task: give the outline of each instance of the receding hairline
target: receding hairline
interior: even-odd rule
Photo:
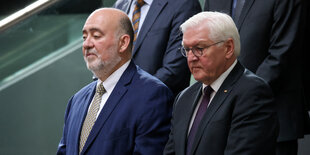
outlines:
[[[101,8],[97,9],[90,14],[89,18],[95,15],[99,15],[97,14],[102,15],[108,13],[110,17],[113,16],[120,18],[128,17],[126,13],[121,10],[114,8]]]
[[[87,24],[87,21],[93,18],[95,19],[97,18],[102,19],[106,21],[105,23],[109,23],[109,27],[110,26],[114,27],[115,33],[116,36],[119,37],[124,34],[128,34],[130,37],[131,43],[133,39],[133,30],[131,22],[127,14],[121,10],[113,8],[99,8],[101,9],[97,9],[90,14],[86,21]]]
[[[114,27],[118,27],[119,24],[120,26],[120,21],[124,20],[124,19],[128,18],[127,20],[131,21],[130,20],[125,12],[122,11],[118,9],[112,8],[101,8],[97,9],[90,14],[86,20],[86,21],[84,25],[88,23],[88,21],[95,20],[95,22],[100,23],[100,21],[104,20],[105,22],[109,23],[110,26]],[[98,19],[100,20],[97,20]]]
[[[100,8],[95,10],[90,14],[105,12],[113,12],[122,14],[126,15],[127,14],[123,11],[119,9],[113,8]]]

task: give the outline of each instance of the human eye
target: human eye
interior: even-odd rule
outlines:
[[[83,37],[84,42],[86,40],[87,36],[83,34],[82,39]]]
[[[95,39],[99,39],[101,37],[99,35],[95,35],[93,36]]]
[[[203,54],[202,53],[204,49],[205,48],[197,47],[193,47],[192,51],[193,49],[193,52],[197,53],[198,51],[199,54]]]
[[[201,52],[205,49],[200,47],[195,47],[195,50]]]
[[[195,55],[200,56],[204,53],[203,52],[204,48],[198,47],[193,47],[192,51]]]
[[[101,36],[101,34],[99,32],[95,32],[94,34],[93,32],[93,36],[95,39],[99,39]]]
[[[184,50],[188,53],[191,49],[186,47],[183,47]]]

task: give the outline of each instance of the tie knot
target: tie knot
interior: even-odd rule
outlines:
[[[210,96],[213,91],[212,87],[208,85],[208,86],[204,88],[204,95],[208,96],[209,98]]]
[[[96,93],[100,94],[98,95],[103,95],[106,91],[104,87],[103,88],[103,83],[102,82],[97,86],[96,91]]]
[[[138,6],[140,7],[145,4],[144,0],[137,0],[136,5],[140,5]]]

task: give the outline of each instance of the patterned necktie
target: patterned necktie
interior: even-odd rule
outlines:
[[[102,96],[106,91],[101,82],[97,87],[96,90],[96,92],[93,99],[86,117],[84,121],[81,133],[80,138],[79,152],[81,153],[88,137],[96,120],[97,116],[96,118],[99,109],[102,97]]]
[[[191,150],[194,139],[195,136],[199,126],[200,122],[202,119],[206,111],[210,100],[210,96],[213,91],[212,87],[211,86],[207,86],[204,90],[204,95],[200,105],[198,109],[193,123],[189,134],[188,136],[187,147],[187,155],[189,155],[189,154]]]
[[[133,13],[132,20],[134,31],[134,36],[133,45],[135,45],[135,42],[137,38],[139,28],[139,24],[141,13],[141,7],[145,4],[144,0],[137,0],[135,4],[135,7]]]

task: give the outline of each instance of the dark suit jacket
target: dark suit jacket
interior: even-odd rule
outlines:
[[[222,84],[212,100],[200,124],[192,146],[191,155],[202,155],[208,154],[213,155],[267,155],[274,154],[277,134],[277,121],[276,114],[274,110],[274,105],[272,91],[268,84],[263,80],[255,75],[251,72],[243,67],[239,62],[237,64]],[[171,133],[164,152],[165,155],[185,155],[186,151],[187,136],[189,124],[196,105],[201,95],[202,87],[202,83],[197,82],[180,93],[176,99],[173,110]]]
[[[179,29],[179,26],[190,17],[202,10],[198,1],[199,0],[153,0],[149,10],[139,33],[133,52],[133,58],[136,64],[149,73],[155,76],[165,83],[174,93],[175,95],[189,85],[190,73],[187,65],[186,58],[183,57],[179,49],[181,46],[182,35]],[[128,14],[129,13],[132,0],[118,0],[113,7],[123,10]]]
[[[270,84],[274,92],[277,112],[279,117],[280,127],[279,141],[283,141],[294,140],[304,135],[306,122],[309,118],[305,111],[305,95],[303,91],[302,76],[302,51],[300,48],[300,35],[304,32],[300,32],[301,10],[300,0],[246,0],[240,18],[235,21],[240,34],[241,44],[241,54],[238,59],[244,66],[264,79]],[[218,11],[225,12],[231,15],[231,6],[232,0],[206,0],[205,5],[205,10]]]
[[[121,77],[108,99],[96,121],[81,154],[86,154],[97,155],[101,154],[108,155],[130,155],[134,154],[153,155],[161,154],[168,139],[171,115],[171,102],[173,102],[173,96],[171,91],[160,81],[139,68],[132,62],[131,63]],[[63,135],[58,148],[57,155],[78,155],[79,139],[82,125],[86,115],[90,103],[95,93],[96,81],[86,86],[74,95],[70,100],[66,111]]]
[[[310,41],[310,37],[309,39],[310,33],[310,1],[308,0],[304,0],[303,11],[303,30],[306,30],[302,32],[303,36],[303,56],[302,54],[303,60],[303,82],[305,92],[307,99],[306,97],[307,102],[306,106],[310,116],[310,90],[307,88],[310,88],[310,74],[308,73],[309,69],[309,62],[308,58],[310,57],[310,53],[309,50],[304,50],[307,49],[308,49],[308,44]],[[308,127],[310,131],[310,122]]]

